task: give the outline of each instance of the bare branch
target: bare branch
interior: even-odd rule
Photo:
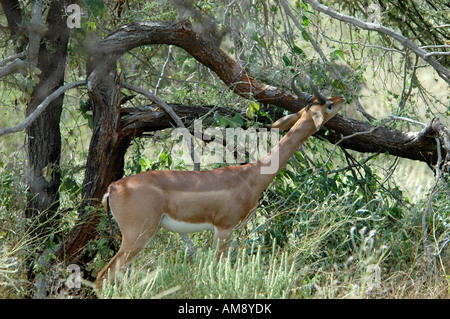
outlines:
[[[17,57],[14,61],[6,65],[4,68],[0,69],[0,78],[10,75],[10,74],[19,73],[19,72],[25,76],[27,75],[27,63],[24,61],[18,58]]]
[[[157,104],[153,103],[153,104],[134,107],[128,107],[122,108],[120,113],[121,119],[121,126],[120,134],[124,136],[130,135],[139,137],[148,132],[152,132],[174,127],[175,123],[168,113],[158,106]],[[188,127],[192,125],[196,119],[201,118],[210,114],[212,110],[224,117],[232,117],[238,113],[238,112],[230,108],[218,108],[214,105],[205,105],[201,106],[197,105],[186,105],[169,103],[168,104],[183,121],[184,125]],[[275,113],[280,117],[283,115],[281,110]]]
[[[21,59],[25,57],[26,55],[25,51],[20,53],[16,54],[9,57],[1,61],[0,62],[0,67],[10,62],[15,60],[16,59]]]
[[[307,32],[301,25],[297,18],[291,11],[286,1],[284,0],[280,2],[283,8],[286,13],[292,20],[298,29],[303,32]],[[353,92],[349,91],[350,94],[354,100],[356,105],[356,109],[365,117],[371,122],[376,119],[366,111],[361,104],[357,96]],[[324,62],[329,63],[325,55],[318,44],[311,35],[307,33],[309,37],[309,41]],[[340,72],[332,65],[332,72],[335,77],[343,82],[343,78]]]
[[[121,82],[122,87],[132,90],[143,95],[147,97],[153,101],[159,106],[166,111],[175,122],[179,128],[186,128],[184,124],[181,119],[167,103],[160,98],[148,91],[136,86],[123,82]],[[191,156],[193,161],[195,165],[195,170],[199,170],[200,168],[199,164],[199,160],[194,151],[194,145],[192,135],[191,137],[190,133],[188,137],[191,142],[190,148],[191,150]]]
[[[447,69],[434,59],[425,51],[408,38],[393,30],[379,24],[366,22],[351,16],[346,15],[331,9],[314,0],[304,0],[315,9],[336,19],[349,23],[366,30],[379,32],[389,36],[390,37],[395,39],[420,57],[436,70],[439,75],[448,83],[450,83],[450,70]]]
[[[450,52],[431,52],[426,54],[427,57],[434,56],[450,56]]]
[[[157,84],[155,88],[155,95],[157,96],[159,92],[159,87],[160,89],[161,82],[164,77],[165,71],[168,64],[172,56],[172,45],[169,45],[169,48],[167,57],[165,62],[163,65],[160,76],[158,80]]]
[[[168,113],[177,125],[178,127],[185,128],[184,124],[180,118],[166,102],[160,98],[149,91],[139,87],[129,84],[125,82],[121,82],[122,87],[123,87],[141,94],[152,100],[154,102]]]
[[[429,46],[424,46],[420,47],[421,49],[436,48],[450,48],[450,45],[427,45]],[[450,28],[450,25],[449,26]]]
[[[6,127],[0,130],[0,136],[4,135],[18,132],[23,130],[30,126],[33,122],[45,109],[50,103],[66,91],[79,86],[86,85],[86,81],[75,81],[60,87],[51,94],[45,98],[43,102],[37,106],[35,110],[22,122],[16,126],[12,127]]]

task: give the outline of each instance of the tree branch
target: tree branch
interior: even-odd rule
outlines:
[[[17,59],[21,59],[25,57],[26,55],[26,53],[25,52],[21,52],[8,57],[9,58],[3,59],[5,60],[0,61],[0,67],[8,63]]]
[[[121,135],[125,136],[129,135],[140,136],[146,132],[151,132],[160,130],[170,128],[176,125],[173,119],[170,115],[155,104],[142,106],[123,108],[121,111]],[[193,124],[194,120],[202,117],[211,112],[211,109],[215,108],[215,106],[196,106],[176,104],[168,104],[184,123],[184,126],[189,126]],[[236,110],[220,108],[215,111],[222,116],[232,117],[236,114]]]
[[[357,96],[351,91],[347,92],[353,99],[356,105],[356,109],[367,119],[371,121],[377,120],[363,108]],[[287,15],[291,18],[298,29],[303,32],[307,32],[301,25],[297,18],[292,12],[289,7],[288,3],[284,0],[282,0],[280,3]],[[308,32],[309,41],[321,58],[324,63],[329,63],[325,55],[318,44]],[[332,64],[332,71],[334,76],[341,81],[344,82],[343,77],[339,71]]]
[[[6,127],[0,130],[0,136],[4,135],[18,132],[23,130],[30,126],[36,118],[38,118],[50,103],[57,98],[62,94],[68,90],[79,86],[86,85],[86,81],[75,81],[60,87],[51,94],[45,98],[43,102],[39,104],[33,112],[29,115],[19,124],[13,127]]]
[[[203,38],[197,33],[193,31],[192,26],[188,20],[168,22],[141,22],[123,26],[119,28],[104,39],[88,45],[91,54],[98,55],[103,55],[114,54],[118,56],[138,46],[154,44],[162,44],[175,45],[183,49],[189,53],[198,61],[215,72],[224,83],[237,94],[247,99],[253,99],[265,104],[273,104],[284,108],[292,112],[299,111],[301,107],[305,106],[306,102],[299,99],[289,92],[280,89],[257,81],[248,75],[244,68],[220,49],[216,47],[211,43]]]
[[[437,71],[438,74],[448,83],[450,83],[450,70],[447,69],[434,59],[424,50],[409,39],[401,34],[393,30],[379,24],[366,22],[350,16],[340,13],[325,6],[314,0],[304,0],[316,10],[326,14],[336,19],[349,23],[366,30],[382,33],[398,41],[420,57]]]
[[[136,86],[129,84],[125,82],[121,82],[121,86],[130,90],[134,91],[143,95],[150,99],[163,109],[166,113],[167,112],[177,125],[178,127],[185,128],[184,124],[180,118],[168,104],[163,100],[157,96],[146,90]]]
[[[0,78],[16,73],[20,73],[25,76],[27,75],[27,63],[24,61],[18,58],[15,59],[15,60],[5,66],[4,68],[0,69]]]
[[[21,8],[18,0],[0,0],[0,4],[1,4],[7,20],[8,26],[12,35],[15,35],[19,33],[19,29],[22,22],[22,10]]]
[[[149,98],[155,102],[159,106],[165,110],[175,122],[179,128],[186,128],[184,124],[180,118],[168,104],[160,98],[148,91],[143,89],[124,82],[121,82],[122,87],[132,90],[145,96]],[[188,137],[190,141],[191,157],[195,166],[195,170],[200,170],[200,164],[199,160],[194,151],[194,144],[192,136],[191,137],[190,133]]]
[[[29,45],[28,47],[30,64],[32,69],[36,68],[38,63],[39,51],[40,47],[41,35],[43,29],[42,18],[42,0],[33,0],[31,4],[31,24],[29,28]]]

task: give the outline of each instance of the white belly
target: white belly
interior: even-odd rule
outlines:
[[[197,232],[205,230],[210,230],[214,232],[215,228],[212,224],[208,223],[191,223],[180,221],[175,220],[168,216],[169,215],[164,214],[161,220],[160,226],[161,226],[173,232],[182,233],[190,233]]]

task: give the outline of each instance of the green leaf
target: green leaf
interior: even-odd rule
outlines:
[[[63,181],[63,182],[61,186],[62,190],[69,191],[75,192],[78,188],[78,186],[75,180],[74,179],[70,177]]]
[[[266,117],[267,118],[272,122],[274,122],[272,118],[268,113],[263,111],[259,111],[259,115],[262,116]]]
[[[302,25],[305,25],[303,26],[308,27],[309,25],[309,20],[306,16],[302,16]]]
[[[230,127],[234,128],[239,127],[243,125],[244,121],[241,114],[237,113],[233,118],[225,117],[223,117],[219,115],[216,113],[214,116],[215,121],[221,126],[226,127]]]
[[[342,49],[337,49],[339,50],[336,50],[332,52],[331,52],[330,56],[334,59],[338,58],[336,57],[338,56],[342,58],[344,60],[345,60],[344,55]]]
[[[301,34],[304,39],[304,40],[309,42],[310,40],[310,38],[308,34],[304,29],[301,33]]]
[[[264,44],[260,38],[258,34],[255,30],[252,30],[251,35],[251,39],[255,41],[261,45],[264,46]]]
[[[306,53],[299,47],[295,45],[294,46],[293,48],[295,52],[299,54],[302,59],[306,59],[307,57]]]
[[[286,67],[288,67],[293,66],[293,65],[289,58],[285,55],[284,56],[283,54],[282,59]]]
[[[258,102],[251,101],[248,103],[247,116],[247,117],[252,118],[254,117],[256,113],[258,113],[260,106]]]

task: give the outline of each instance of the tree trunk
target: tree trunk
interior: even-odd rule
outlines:
[[[19,32],[19,28],[22,22],[22,11],[19,4],[18,0],[0,0],[0,3],[6,16],[7,21],[9,30],[10,30],[12,36],[16,36]]]
[[[131,136],[124,136],[120,134],[120,88],[117,75],[116,62],[117,56],[105,56],[100,54],[92,57],[91,62],[87,67],[89,95],[93,112],[94,127],[89,149],[84,180],[82,190],[83,202],[80,208],[79,215],[80,224],[73,230],[60,253],[59,258],[66,261],[86,263],[85,257],[79,254],[95,233],[95,228],[101,216],[92,209],[98,205],[101,198],[107,190],[109,184],[121,178],[123,174],[125,154],[131,141]]]
[[[61,139],[59,123],[62,110],[64,95],[62,95],[49,105],[46,109],[31,125],[27,130],[28,138],[28,144],[29,172],[27,178],[29,189],[29,205],[26,212],[27,217],[37,221],[36,232],[40,234],[51,225],[46,222],[53,218],[59,206],[60,165]],[[40,45],[37,67],[41,70],[40,81],[34,88],[31,99],[26,111],[27,116],[33,112],[42,101],[55,90],[64,84],[64,77],[67,53],[67,48],[69,36],[69,30],[66,26],[64,17],[61,13],[64,9],[64,1],[52,1],[47,17],[47,31],[44,35]]]

